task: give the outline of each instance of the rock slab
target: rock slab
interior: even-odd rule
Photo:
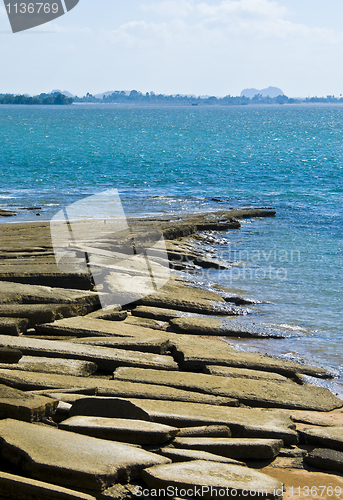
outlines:
[[[202,404],[188,403],[172,401],[161,401],[144,399],[130,399],[130,401],[148,413],[150,417],[153,421],[177,427],[188,427],[200,425],[225,425],[229,427],[233,437],[247,437],[281,439],[288,444],[296,444],[298,441],[298,436],[295,430],[295,426],[290,417],[274,411],[261,411],[256,409],[242,408],[232,408]]]
[[[87,377],[97,371],[97,365],[93,362],[70,359],[37,357],[33,356],[23,356],[17,364],[8,364],[0,363],[0,369],[11,369],[21,371],[37,372],[69,375],[81,377]]]
[[[79,377],[47,373],[43,376],[37,372],[23,372],[11,369],[0,369],[0,383],[23,390],[58,389],[68,389],[72,390],[84,388],[88,390],[97,388],[97,394],[106,397],[133,398],[142,398],[160,400],[170,400],[197,403],[203,403],[211,405],[238,406],[238,401],[234,399],[178,389],[161,385],[128,382],[119,380],[108,380],[103,377]]]
[[[23,333],[26,332],[29,322],[26,318],[6,317],[0,317],[0,335],[18,336]]]
[[[343,452],[336,451],[331,449],[325,449],[317,448],[304,457],[304,461],[309,465],[316,468],[321,469],[334,471],[343,472]]]
[[[149,414],[128,400],[119,398],[83,397],[82,399],[78,399],[73,403],[69,413],[70,416],[89,416],[113,418],[129,419],[151,421]]]
[[[171,325],[178,331],[185,334],[208,335],[245,338],[284,338],[285,334],[284,331],[269,327],[260,323],[244,323],[225,318],[212,318],[189,317],[185,318],[175,318],[170,320]]]
[[[240,402],[252,406],[325,411],[329,411],[343,406],[343,401],[334,396],[328,389],[311,385],[302,386],[292,382],[282,383],[272,380],[245,379],[214,376],[207,374],[175,372],[171,373],[167,371],[135,368],[118,368],[114,373],[114,378],[119,380],[171,386],[179,389],[188,390],[224,397],[235,398]]]
[[[247,438],[186,438],[180,437],[182,438],[176,438],[173,442],[173,447],[205,451],[229,458],[245,460],[271,459],[277,456],[283,444],[282,440]]]
[[[28,478],[2,472],[0,472],[0,486],[1,498],[16,500],[31,500],[44,498],[44,500],[96,500],[94,496],[86,494],[43,482],[34,480]]]
[[[167,353],[170,345],[168,340],[160,337],[149,337],[145,338],[131,337],[90,337],[74,339],[71,341],[77,344],[84,344],[105,347],[135,351],[145,352],[163,355]]]
[[[111,486],[117,482],[140,476],[143,469],[151,466],[170,462],[169,459],[147,452],[139,448],[120,443],[107,441],[69,432],[46,426],[39,426],[15,420],[7,419],[0,422],[0,444],[2,457],[13,463],[20,464],[24,471],[34,479],[89,492],[99,492]]]
[[[50,398],[38,395],[33,395],[4,385],[0,385],[0,419],[11,418],[28,422],[39,421],[54,414],[59,402]]]
[[[339,451],[343,451],[343,426],[336,426],[332,427],[313,427],[303,428],[298,431],[304,439],[306,443],[311,444],[317,445],[326,448],[331,448]]]
[[[16,338],[10,336],[0,335],[0,346],[16,348],[20,350],[24,355],[60,358],[69,359],[76,359],[93,362],[98,366],[99,370],[108,371],[112,371],[119,366],[135,366],[176,370],[178,366],[171,356],[137,352],[128,350],[103,347],[84,344],[80,345],[73,342],[46,340],[20,337]]]
[[[235,496],[238,498],[244,497],[250,499],[256,497],[258,491],[264,491],[263,498],[271,499],[281,499],[283,492],[283,484],[277,480],[254,470],[234,465],[219,463],[214,463],[207,461],[193,461],[182,464],[178,463],[165,466],[159,466],[147,469],[143,473],[143,479],[151,488],[158,489],[173,488],[176,494],[176,487],[179,490],[186,490],[188,496],[207,498],[231,498]],[[249,494],[249,492],[254,492],[254,494]]]
[[[142,445],[149,445],[162,444],[166,443],[175,437],[179,430],[178,428],[156,423],[139,420],[111,418],[82,416],[76,416],[63,421],[58,428],[65,430],[91,436],[96,438],[123,442]]]
[[[158,453],[170,459],[174,462],[183,462],[195,460],[203,460],[215,462],[228,463],[238,465],[245,466],[245,462],[240,462],[236,460],[211,453],[199,450],[176,448],[169,446],[158,450]]]
[[[21,359],[22,355],[21,351],[20,350],[9,347],[0,347],[0,363],[16,363]]]
[[[224,366],[264,371],[269,371],[283,375],[287,377],[295,377],[297,373],[302,373],[310,376],[324,378],[332,378],[328,371],[322,368],[309,366],[272,356],[257,353],[236,351],[224,342],[206,342],[207,339],[196,338],[192,336],[179,336],[169,338],[173,346],[173,356],[180,365],[183,370],[194,371],[201,371],[208,365]]]

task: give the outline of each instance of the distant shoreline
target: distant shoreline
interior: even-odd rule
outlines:
[[[294,103],[280,104],[270,103],[272,104],[264,103],[232,104],[206,104],[206,103],[195,106],[187,103],[138,103],[140,102],[126,103],[82,102],[73,102],[69,104],[47,104],[43,103],[35,104],[26,104],[20,103],[16,104],[0,103],[0,107],[23,107],[28,108],[47,107],[51,108],[62,107],[64,108],[69,107],[85,107],[89,106],[94,107],[100,107],[109,108],[113,107],[124,108],[189,108],[195,109],[199,108],[203,109],[224,108],[239,108],[243,107],[256,108],[268,107],[273,108],[278,108],[286,106],[287,108],[298,107],[306,107],[310,106],[319,107],[338,107],[343,106],[343,101],[335,103],[328,102],[324,103],[314,102],[307,102]]]
[[[288,105],[311,104],[332,105],[343,104],[343,97],[337,98],[329,95],[324,97],[290,98],[283,94],[273,97],[265,96],[258,94],[251,98],[244,96],[234,96],[228,95],[223,97],[209,96],[202,97],[191,95],[172,95],[156,94],[152,92],[144,94],[133,89],[132,92],[116,91],[100,98],[88,93],[82,97],[67,95],[60,92],[54,92],[50,94],[42,94],[35,96],[7,94],[0,94],[0,105],[69,105],[73,104],[82,105],[86,104],[131,106],[135,105],[144,106],[190,106],[194,107],[215,106],[233,106]]]

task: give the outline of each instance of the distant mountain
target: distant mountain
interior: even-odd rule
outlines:
[[[274,98],[284,94],[284,92],[279,88],[270,86],[270,87],[260,90],[254,88],[246,89],[243,90],[240,95],[241,97],[245,97],[252,98],[256,95],[262,95],[262,97],[268,97]]]
[[[66,91],[62,91],[58,89],[55,89],[51,91],[51,94],[58,93],[59,93],[66,96],[67,97],[74,98],[75,96],[76,95],[72,94],[69,92],[65,90]]]

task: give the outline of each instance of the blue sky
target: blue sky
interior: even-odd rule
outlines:
[[[0,5],[0,92],[31,93],[47,92],[57,88],[81,95],[87,92],[95,93],[111,90],[136,90],[166,93],[184,93],[200,95],[238,95],[243,88],[252,87],[260,89],[270,85],[280,87],[288,96],[339,95],[343,92],[343,0],[200,0],[80,0],[79,4],[69,13],[50,23],[23,33],[12,34],[4,6]]]

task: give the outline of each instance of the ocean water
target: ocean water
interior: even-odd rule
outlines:
[[[198,278],[205,283],[216,283],[263,302],[251,308],[256,314],[253,320],[273,324],[293,325],[285,340],[262,340],[238,342],[241,347],[280,354],[317,363],[334,369],[337,374],[343,372],[342,289],[343,276],[342,263],[343,209],[343,105],[320,106],[178,107],[127,107],[90,105],[63,107],[18,107],[0,106],[0,207],[18,210],[19,216],[1,222],[13,222],[40,218],[49,219],[63,205],[67,205],[83,197],[111,188],[119,189],[126,213],[130,215],[224,209],[235,207],[276,207],[277,217],[243,221],[241,229],[218,235],[222,239],[211,246],[217,255],[234,264],[225,272],[212,270]]]

